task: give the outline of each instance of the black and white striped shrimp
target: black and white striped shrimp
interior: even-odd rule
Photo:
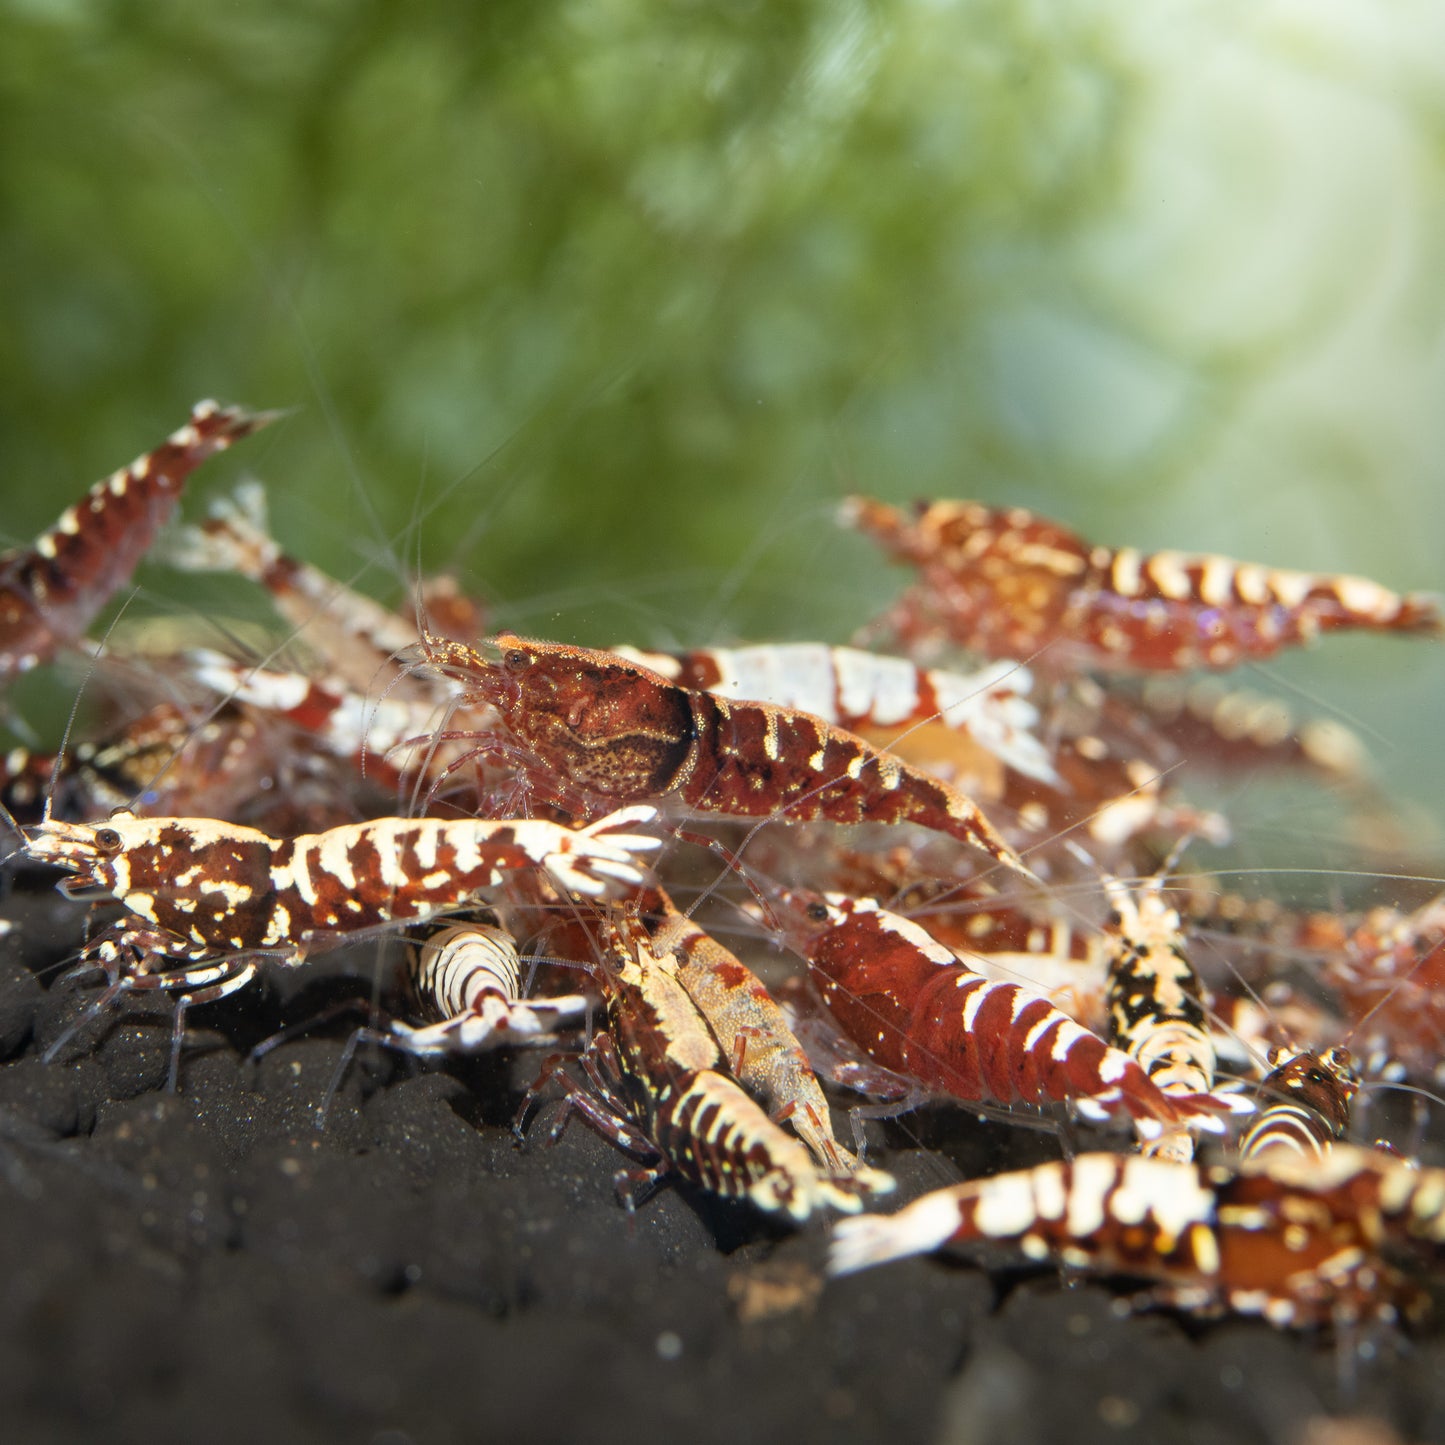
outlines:
[[[1154,877],[1133,888],[1106,874],[1102,882],[1114,914],[1104,935],[1111,1042],[1133,1058],[1166,1095],[1208,1095],[1214,1090],[1217,1061],[1202,985],[1186,953],[1179,913],[1164,900],[1162,879]],[[1145,1142],[1145,1152],[1176,1163],[1192,1159],[1195,1141],[1187,1129],[1170,1129],[1158,1140]]]
[[[824,1207],[850,1212],[860,1209],[862,1189],[881,1187],[887,1177],[868,1170],[868,1179],[834,1177],[819,1171],[805,1145],[774,1122],[731,1076],[721,1045],[678,977],[675,963],[659,954],[637,921],[626,919],[604,931],[607,959],[597,978],[606,998],[608,1028],[596,1035],[581,1061],[589,1087],[570,1079],[551,1061],[519,1111],[519,1124],[536,1093],[554,1076],[566,1089],[565,1109],[552,1134],[556,1137],[572,1112],[645,1166],[641,1172],[623,1171],[618,1177],[619,1192],[630,1206],[670,1172],[722,1197],[745,1200],[760,1210],[801,1223]]]
[[[192,409],[190,420],[159,446],[97,484],[28,547],[0,555],[0,682],[26,671],[80,640],[90,623],[131,574],[176,505],[189,474],[205,460],[275,419],[275,413],[253,413],[203,400]]]
[[[316,1116],[321,1125],[360,1045],[370,1043],[421,1058],[481,1054],[495,1049],[552,1044],[557,1031],[584,1021],[595,1001],[581,994],[528,998],[522,997],[522,965],[516,941],[506,929],[477,919],[447,925],[409,941],[404,970],[404,989],[408,1006],[421,1023],[386,1014],[351,1034]],[[251,1054],[254,1062],[294,1035],[295,1030],[286,1030],[264,1042]],[[359,1001],[351,1000],[304,1025],[307,1029],[336,1012],[352,1012]]]
[[[1387,1154],[1340,1145],[1321,1161],[1273,1152],[1237,1169],[1097,1152],[927,1193],[892,1216],[865,1215],[835,1224],[828,1273],[838,1275],[947,1246],[1011,1246],[1030,1259],[1150,1281],[1149,1304],[1210,1314],[1226,1311],[1263,1317],[1275,1326],[1297,1328],[1421,1315],[1429,1297],[1383,1256],[1387,1248],[1437,1259],[1445,1242],[1445,1169],[1417,1170]]]
[[[522,965],[515,939],[503,928],[480,921],[450,924],[410,944],[406,973],[407,992],[424,1024],[416,1025],[393,1019],[389,1039],[376,1034],[379,1040],[418,1055],[481,1052],[493,1048],[548,1041],[557,1030],[582,1021],[593,1002],[584,994],[529,998],[522,997]]]
[[[1269,1057],[1270,1071],[1259,1085],[1260,1110],[1239,1141],[1239,1157],[1246,1162],[1258,1159],[1273,1151],[1287,1151],[1318,1160],[1343,1137],[1349,1125],[1351,1105],[1361,1082],[1346,1048],[1336,1047],[1317,1053],[1276,1048]]]

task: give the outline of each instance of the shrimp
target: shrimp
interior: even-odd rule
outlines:
[[[105,604],[126,581],[174,508],[190,473],[211,456],[272,421],[275,413],[252,413],[203,400],[193,408],[189,421],[159,446],[97,484],[28,547],[0,555],[0,681],[8,680],[50,658],[62,647],[76,643]]]
[[[912,519],[884,504],[856,496],[845,502],[841,517],[922,570],[922,582],[896,605],[889,619],[899,635],[924,644],[939,636],[991,657],[1030,658],[1058,673],[1090,668],[1123,671],[1177,671],[1198,667],[1221,669],[1273,656],[1285,647],[1308,643],[1324,631],[1359,629],[1441,637],[1445,627],[1437,598],[1421,593],[1397,594],[1365,578],[1274,569],[1215,556],[1166,551],[1149,554],[1091,544],[1059,524],[1019,508],[994,509],[972,502],[920,503]]]
[[[1096,1117],[1124,1108],[1144,1138],[1157,1138],[1165,1125],[1221,1131],[1220,1112],[1251,1112],[1249,1101],[1209,1093],[1166,1095],[1135,1061],[1083,1028],[1034,991],[1012,983],[989,981],[931,938],[924,928],[865,899],[779,890],[788,942],[805,957],[832,1014],[876,1062],[948,1098],[1074,1102],[1081,1112]]]
[[[528,642],[505,632],[496,639],[503,661],[494,665],[463,644],[431,638],[427,650],[430,665],[465,683],[464,702],[492,704],[513,744],[491,747],[572,798],[613,803],[674,798],[695,813],[803,821],[822,818],[836,823],[914,823],[983,849],[1001,863],[1031,878],[1029,870],[971,800],[945,783],[810,714],[763,704],[731,701],[680,685],[613,654],[553,643]]]

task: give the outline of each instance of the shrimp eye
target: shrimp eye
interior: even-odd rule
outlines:
[[[116,829],[108,827],[97,828],[94,834],[93,839],[96,848],[102,852],[109,854],[118,853],[123,846],[123,840],[120,833]]]
[[[826,904],[819,902],[807,904],[806,913],[808,918],[812,921],[821,923],[829,921],[829,910]]]
[[[519,649],[510,649],[503,655],[503,665],[508,672],[519,673],[526,670],[530,665],[530,659],[527,653]]]

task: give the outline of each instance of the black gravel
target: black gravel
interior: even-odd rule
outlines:
[[[1248,1321],[1206,1326],[1157,1315],[1120,1315],[1113,1291],[1033,1272],[989,1273],[965,1263],[917,1259],[824,1286],[822,1230],[789,1234],[681,1188],[663,1189],[630,1219],[614,1200],[618,1153],[576,1122],[549,1148],[544,1119],[519,1150],[506,1126],[535,1061],[488,1060],[431,1072],[365,1057],[344,1081],[323,1129],[314,1120],[344,1046],[346,1027],[289,1041],[253,1067],[248,1049],[285,1019],[303,1018],[345,984],[297,975],[193,1014],[178,1094],[165,1092],[170,1023],[164,1000],[135,1000],[66,1041],[52,1063],[39,1058],[89,1001],[86,989],[51,984],[45,967],[73,913],[40,882],[14,896],[0,979],[0,1410],[8,1441],[308,1440],[433,1445],[473,1440],[905,1441],[1000,1445],[1015,1441],[1378,1442],[1360,1417],[1378,1417],[1404,1440],[1445,1439],[1445,1347],[1436,1335],[1410,1340],[1384,1328],[1344,1341],[1289,1336]],[[1028,1163],[1056,1148],[1050,1137],[945,1115],[917,1120],[926,1150],[895,1128],[883,1158],[912,1195],[964,1169]]]

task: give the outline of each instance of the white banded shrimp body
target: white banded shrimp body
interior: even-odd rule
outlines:
[[[331,1103],[361,1044],[369,1043],[422,1059],[477,1055],[501,1049],[555,1045],[557,1032],[585,1022],[597,1003],[588,995],[523,996],[524,967],[515,938],[504,928],[481,919],[469,919],[420,932],[407,941],[400,994],[405,1017],[370,1009],[376,1021],[352,1032],[318,1112],[318,1126],[325,1121]],[[251,1056],[256,1060],[292,1036],[290,1029],[263,1043]],[[352,1012],[360,1000],[351,1000],[336,1011]]]
[[[965,500],[919,503],[911,517],[886,504],[855,496],[843,505],[842,520],[868,533],[896,558],[916,565],[922,579],[896,603],[881,625],[912,646],[943,636],[987,656],[1026,657],[1037,653],[1057,670],[1182,671],[1194,668],[1224,669],[1310,642],[1326,631],[1360,629],[1441,638],[1442,618],[1438,598],[1418,593],[1399,595],[1365,578],[1273,569],[1214,556],[1167,551],[1152,553],[1093,544],[1060,523],[1019,508],[994,508]]]
[[[582,1022],[593,1002],[584,994],[528,998],[522,995],[523,967],[515,939],[504,928],[483,922],[466,922],[447,925],[413,941],[408,950],[406,990],[422,1023],[414,1025],[392,1022],[396,1045],[416,1054],[479,1052],[494,1048],[548,1042],[558,1029]]]
[[[1095,1118],[1126,1111],[1144,1138],[1155,1138],[1167,1127],[1222,1131],[1221,1114],[1249,1110],[1247,1103],[1211,1093],[1167,1096],[1133,1060],[1069,1018],[1040,994],[1016,984],[988,980],[913,922],[866,899],[779,890],[789,944],[804,956],[831,1013],[847,1034],[882,1067],[916,1082],[924,1092],[961,1100],[1069,1102]]]
[[[813,714],[757,702],[731,702],[707,691],[685,687],[613,653],[502,634],[494,640],[502,660],[494,663],[473,648],[440,638],[429,638],[425,651],[431,667],[464,685],[463,703],[493,707],[501,721],[496,735],[476,738],[477,754],[503,757],[522,774],[539,797],[559,804],[575,815],[593,815],[600,807],[642,801],[678,808],[691,815],[805,822],[913,824],[981,850],[1006,867],[1033,876],[971,798],[946,783]]]
[[[663,963],[672,959],[680,982],[716,1037],[735,1079],[780,1123],[786,1123],[809,1148],[820,1168],[833,1175],[854,1175],[862,1169],[859,1161],[834,1137],[828,1105],[804,1049],[791,1030],[783,1012],[754,972],[658,891],[661,918],[647,924],[654,957]]]
[[[964,792],[994,817],[1015,847],[1030,846],[1036,864],[1046,858],[1052,842],[1080,828],[1096,848],[1117,852],[1140,833],[1221,832],[1223,821],[1179,806],[1161,778],[1172,758],[1165,750],[1144,748],[1128,713],[1120,718],[1107,696],[1084,684],[1062,696],[1019,661],[1002,659],[967,672],[924,667],[905,658],[818,643],[785,643],[663,653],[618,646],[613,652],[684,688],[705,690],[730,706],[749,703],[804,712],[849,733]]]
[[[31,669],[61,649],[78,644],[105,604],[127,581],[178,502],[190,473],[212,456],[274,420],[274,414],[253,413],[203,400],[194,407],[188,421],[160,445],[96,484],[28,547],[0,554],[0,683]]]
[[[1350,1121],[1350,1106],[1361,1084],[1347,1049],[1333,1048],[1317,1053],[1276,1049],[1270,1056],[1271,1069],[1259,1086],[1260,1110],[1238,1142],[1241,1160],[1257,1160],[1272,1151],[1285,1151],[1318,1161],[1344,1136]]]
[[[142,819],[120,813],[101,826],[50,821],[23,832],[27,857],[69,871],[58,887],[70,897],[113,897],[128,914],[87,946],[82,959],[105,969],[111,981],[97,1008],[127,989],[156,988],[182,993],[176,1026],[177,1053],[186,1007],[229,995],[254,977],[257,957],[270,957],[289,965],[392,924],[425,920],[468,904],[519,869],[542,869],[561,893],[601,899],[640,886],[650,878],[642,858],[658,849],[661,840],[631,830],[654,821],[654,810],[634,806],[578,830],[540,820],[380,819],[286,840],[215,820],[174,818]]]
[[[1151,879],[1135,890],[1107,876],[1103,883],[1114,913],[1103,944],[1107,962],[1111,1042],[1137,1061],[1153,1082],[1167,1095],[1204,1095],[1215,1089],[1216,1053],[1207,1022],[1202,986],[1185,950],[1179,913],[1164,902],[1161,880]],[[1178,1163],[1193,1158],[1194,1140],[1186,1129],[1171,1129],[1157,1141],[1146,1142],[1144,1151]]]
[[[1041,716],[1032,696],[1035,681],[1027,668],[1014,662],[995,663],[969,674],[921,668],[904,659],[856,649],[809,643],[790,643],[670,653],[647,652],[624,646],[612,650],[679,684],[731,700],[799,710],[864,737],[879,747],[903,745],[907,752],[946,761],[954,784],[974,796],[998,792],[1005,768],[1045,784],[1060,784],[1049,750],[1036,735]]]
[[[1015,1249],[1034,1262],[1052,1261],[1097,1273],[1148,1282],[1144,1303],[1207,1315],[1225,1312],[1262,1316],[1277,1326],[1302,1328],[1421,1317],[1429,1301],[1414,1279],[1391,1261],[1397,1251],[1418,1266],[1437,1263],[1445,1237],[1445,1170],[1420,1170],[1380,1152],[1338,1145],[1323,1160],[1273,1151],[1237,1167],[1093,1153],[927,1193],[892,1216],[865,1215],[836,1225],[828,1270],[835,1275],[946,1247]]]
[[[568,1077],[553,1060],[524,1102],[518,1123],[548,1079],[558,1078],[566,1092],[562,1115],[553,1129],[554,1138],[574,1112],[644,1167],[617,1175],[619,1194],[630,1207],[670,1173],[724,1198],[743,1200],[762,1211],[800,1224],[825,1207],[848,1212],[860,1210],[865,1186],[884,1187],[884,1177],[870,1170],[866,1181],[821,1174],[804,1144],[773,1122],[733,1078],[718,1039],[680,981],[674,962],[660,957],[637,921],[625,919],[604,929],[605,961],[596,978],[607,1000],[607,1029],[597,1034],[580,1060],[586,1084]]]

